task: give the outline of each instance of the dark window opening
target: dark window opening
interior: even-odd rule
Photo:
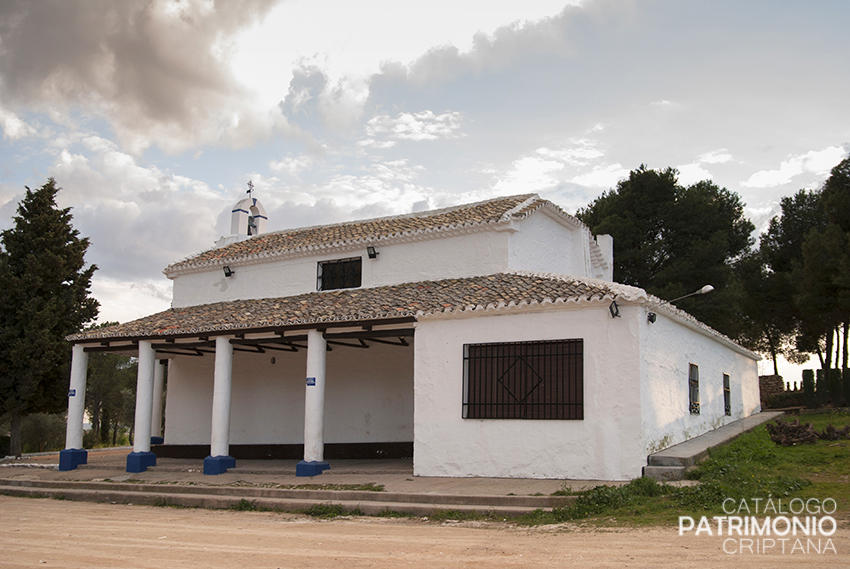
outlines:
[[[583,419],[583,339],[464,345],[464,370],[463,417],[473,419]]]
[[[690,364],[689,375],[689,409],[691,414],[700,414],[699,382],[699,375],[698,366],[694,364]]]
[[[723,374],[723,385],[724,403],[725,415],[731,416],[731,401],[730,380],[730,376],[727,374]]]
[[[348,288],[356,288],[361,286],[362,264],[361,257],[352,258],[321,262],[318,262],[317,290],[332,290]]]

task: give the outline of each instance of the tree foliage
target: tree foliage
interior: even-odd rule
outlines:
[[[832,169],[830,176],[818,191],[799,190],[794,196],[781,199],[781,215],[773,218],[761,240],[758,255],[758,268],[750,267],[749,277],[743,279],[751,301],[744,312],[761,335],[755,342],[756,350],[770,344],[769,352],[774,359],[782,353],[787,359],[801,363],[810,354],[818,355],[823,369],[829,369],[834,361],[838,363],[840,353],[833,354],[833,348],[843,344],[843,366],[847,365],[847,332],[850,321],[850,201],[850,157]]]
[[[52,178],[35,192],[26,187],[25,197],[19,204],[13,228],[2,232],[0,239],[0,370],[0,409],[12,417],[12,452],[20,455],[20,417],[31,413],[62,411],[66,405],[70,348],[64,338],[95,318],[99,303],[88,295],[95,265],[85,266],[84,256],[89,244],[72,226],[70,208],[58,208],[54,199],[59,189]]]
[[[135,403],[135,392],[138,362],[135,358],[114,354],[95,352],[89,354],[86,390],[86,409],[91,420],[92,430],[99,442],[105,445],[115,442],[120,431],[132,428],[133,416],[134,405],[128,405],[125,400],[128,393],[132,398],[132,403]]]
[[[686,187],[678,183],[676,169],[652,170],[642,165],[614,188],[605,193],[576,214],[595,234],[611,234],[614,241],[614,281],[640,287],[664,299],[673,299],[700,289],[707,284],[714,286],[716,291],[709,295],[684,299],[676,305],[713,327],[733,337],[741,335],[739,312],[742,293],[733,267],[748,251],[753,244],[752,233],[755,227],[743,216],[743,204],[737,195],[706,180]]]
[[[792,196],[783,198],[780,202],[781,214],[770,220],[767,230],[761,235],[759,249],[739,264],[739,275],[744,292],[741,317],[745,324],[745,333],[741,339],[749,348],[771,357],[774,364],[774,373],[778,374],[777,360],[780,355],[795,363],[804,363],[808,358],[808,354],[800,349],[806,341],[796,342],[805,315],[798,304],[794,301],[798,288],[792,273],[795,264],[802,259],[805,236],[813,229],[827,227],[820,192],[801,190]]]

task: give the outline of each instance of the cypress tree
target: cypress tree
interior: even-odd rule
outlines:
[[[27,187],[25,197],[19,204],[13,227],[0,233],[0,412],[9,415],[11,420],[10,452],[19,457],[21,453],[20,423],[23,416],[40,412],[61,412],[67,405],[68,374],[71,349],[64,337],[78,331],[98,315],[98,302],[90,296],[91,279],[96,265],[85,266],[84,256],[89,244],[72,226],[70,208],[59,209],[54,201],[59,188],[51,177],[42,187],[34,191]]]

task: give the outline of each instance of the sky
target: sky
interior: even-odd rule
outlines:
[[[816,189],[850,150],[850,33],[850,3],[840,0],[571,0],[431,0],[422,3],[385,0],[204,0],[50,1],[0,0],[0,230],[10,227],[26,186],[37,189],[53,176],[61,188],[58,205],[72,208],[74,227],[91,240],[86,260],[99,266],[91,290],[101,304],[101,321],[126,321],[169,308],[172,284],[161,272],[168,264],[206,249],[229,231],[231,207],[244,196],[249,179],[268,213],[271,230],[406,213],[534,191],[573,214],[640,166],[678,169],[682,185],[706,179],[741,195],[747,216],[760,231],[779,210],[779,200],[803,188]]]

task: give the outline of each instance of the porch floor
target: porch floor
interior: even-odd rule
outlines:
[[[219,475],[203,475],[203,460],[191,459],[158,458],[157,465],[142,473],[126,473],[126,458],[131,448],[89,451],[87,464],[70,471],[58,471],[58,454],[29,455],[17,461],[8,459],[0,461],[0,494],[24,496],[46,496],[77,500],[156,505],[176,505],[215,508],[228,508],[247,500],[256,507],[293,511],[329,503],[339,504],[348,510],[357,508],[368,515],[390,510],[425,516],[436,510],[457,510],[501,513],[519,515],[536,509],[562,506],[572,501],[575,497],[551,495],[562,489],[580,490],[603,484],[614,485],[627,483],[608,481],[425,477],[413,476],[413,459],[330,460],[331,469],[316,477],[295,477],[296,460],[237,460],[237,467]]]

